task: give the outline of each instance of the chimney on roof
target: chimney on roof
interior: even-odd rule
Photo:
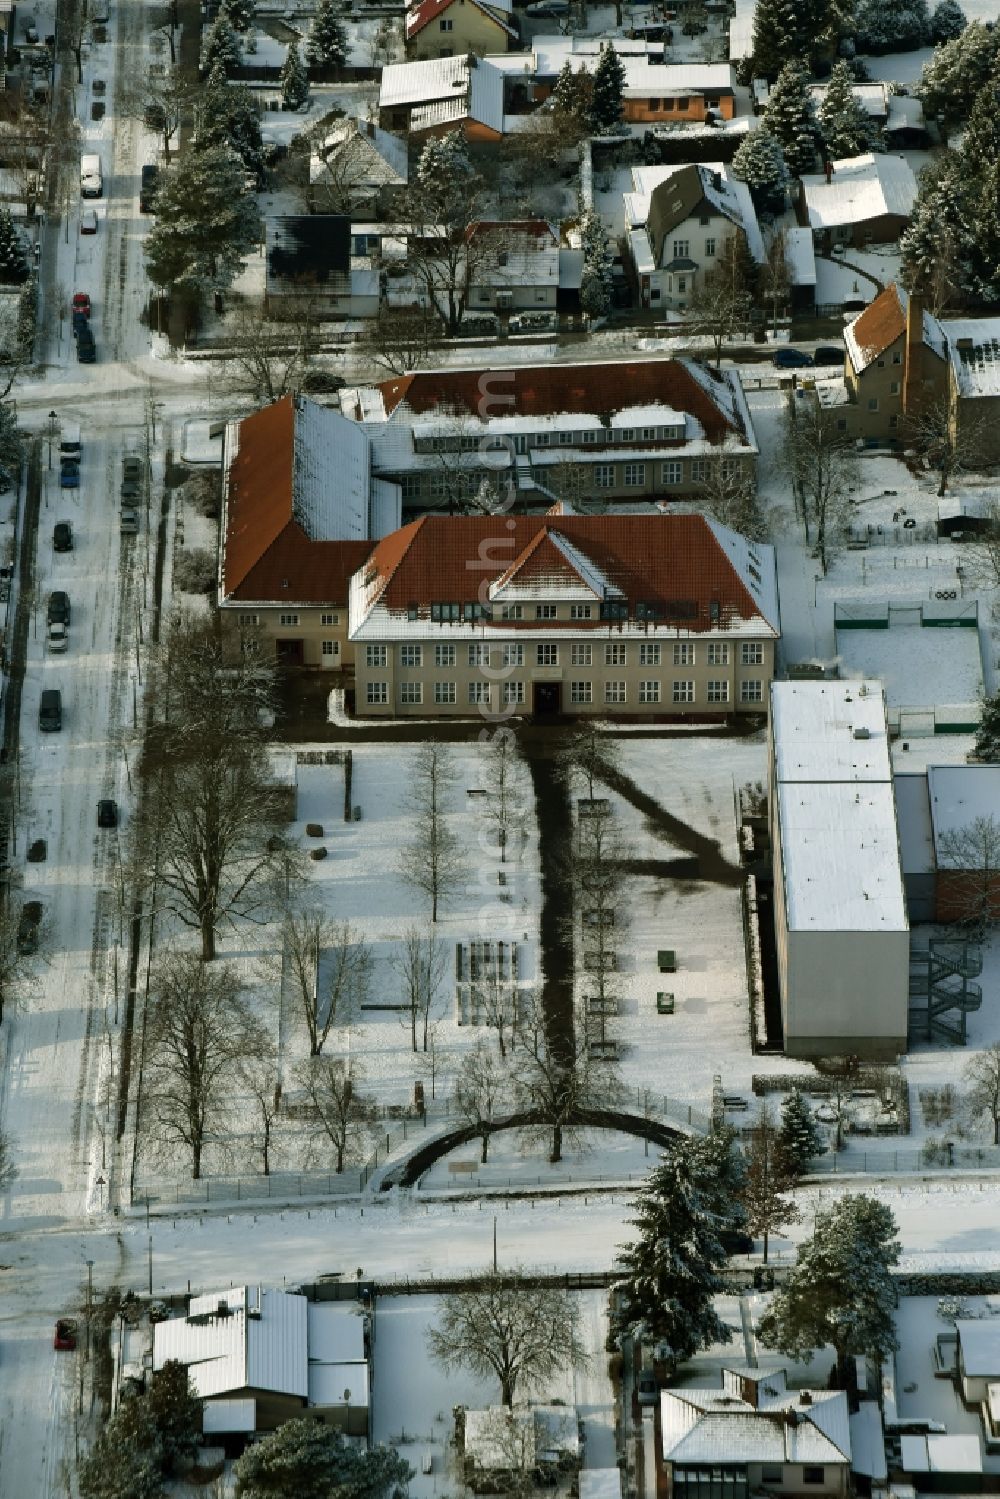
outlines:
[[[916,414],[927,398],[927,382],[925,366],[924,327],[924,309],[922,295],[910,293],[906,307],[903,394],[903,413],[908,416]]]
[[[799,1398],[799,1405],[805,1407],[811,1406],[812,1402],[812,1396],[810,1391],[806,1390],[801,1390]]]
[[[827,184],[831,184],[834,167],[832,161],[826,158],[823,163],[823,168],[825,175]]]

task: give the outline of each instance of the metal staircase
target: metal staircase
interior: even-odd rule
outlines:
[[[911,1029],[925,1039],[943,1038],[963,1045],[967,1044],[967,1014],[980,1010],[982,1003],[982,987],[973,981],[982,973],[982,952],[978,944],[955,938],[933,938],[926,948],[912,948],[910,956],[910,1007]]]

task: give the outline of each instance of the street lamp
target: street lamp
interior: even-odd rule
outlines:
[[[57,414],[53,409],[48,415],[48,468],[50,472],[52,468],[52,446],[56,428]]]

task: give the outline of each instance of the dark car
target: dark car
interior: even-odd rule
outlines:
[[[43,910],[41,901],[25,901],[20,915],[17,938],[18,953],[22,955],[32,955],[38,950],[39,930],[41,925]]]
[[[122,456],[123,481],[141,483],[143,472],[143,461],[139,456],[132,454]]]
[[[68,626],[71,621],[71,608],[69,596],[65,591],[58,590],[50,593],[47,608],[47,624],[60,623]]]
[[[99,828],[116,828],[118,821],[118,812],[116,800],[111,799],[100,799],[97,805],[97,820]]]
[[[815,366],[834,366],[839,367],[843,365],[845,356],[843,347],[829,346],[818,346],[814,352],[813,359]]]
[[[75,338],[79,338],[80,334],[89,332],[89,315],[81,310],[74,310],[72,314],[72,331]]]
[[[67,1318],[59,1318],[55,1325],[53,1347],[56,1351],[72,1351],[76,1349],[77,1343],[77,1327],[74,1320]]]
[[[141,170],[140,193],[139,204],[141,213],[153,213],[159,182],[159,168],[151,163],[143,166]]]
[[[61,464],[60,473],[60,489],[78,489],[80,485],[80,469],[78,463],[65,461]]]
[[[305,373],[302,378],[301,387],[304,391],[314,393],[335,393],[344,387],[346,383],[344,377],[325,370],[315,369]]]
[[[53,534],[53,544],[55,552],[68,552],[73,550],[73,536],[71,524],[65,520],[55,524]]]
[[[131,479],[124,479],[120,486],[120,500],[123,505],[128,505],[133,504],[140,498],[140,486],[137,480]]]
[[[92,364],[96,362],[96,344],[89,326],[85,329],[81,329],[77,336],[77,352],[78,362]]]
[[[812,356],[802,351],[792,348],[783,348],[776,351],[773,358],[774,365],[778,368],[789,368],[812,367],[814,362]]]

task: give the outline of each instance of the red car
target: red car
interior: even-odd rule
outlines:
[[[61,1318],[56,1321],[53,1343],[54,1349],[58,1351],[74,1351],[77,1345],[76,1330],[76,1323],[72,1319]]]
[[[78,292],[73,295],[72,304],[72,311],[81,313],[89,319],[91,315],[91,297],[87,294],[82,292]]]

